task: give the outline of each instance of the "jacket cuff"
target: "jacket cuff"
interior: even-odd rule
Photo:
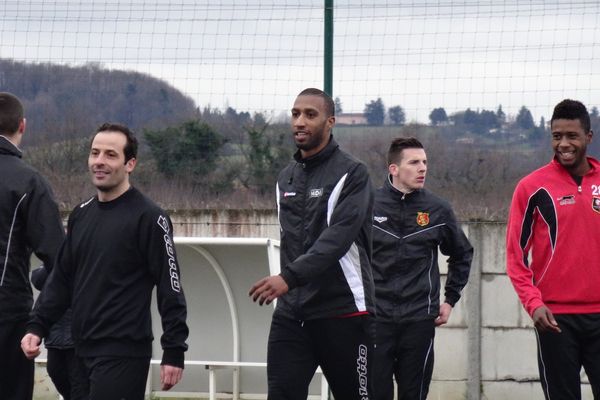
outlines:
[[[460,295],[454,295],[451,293],[446,293],[444,302],[449,304],[450,305],[454,308],[455,304],[457,303],[460,298]]]
[[[459,300],[455,300],[448,298],[446,298],[444,302],[448,304],[454,308],[456,303]]]
[[[47,333],[43,326],[37,323],[35,323],[29,322],[26,326],[26,333],[30,333],[34,334],[39,337],[41,339],[45,337]]]
[[[538,309],[540,307],[545,306],[544,302],[540,299],[536,299],[529,302],[526,307],[526,311],[528,312],[529,316],[533,318],[533,314],[537,308]]]
[[[281,276],[288,286],[289,290],[290,290],[298,286],[298,284],[297,280],[294,276],[293,274],[288,267],[285,267],[281,272],[279,275]]]
[[[184,369],[184,352],[180,350],[176,349],[164,349],[162,358],[161,365],[168,365]]]

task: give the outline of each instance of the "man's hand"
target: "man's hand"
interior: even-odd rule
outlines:
[[[435,324],[436,326],[440,326],[446,324],[448,321],[453,308],[450,304],[446,303],[444,303],[440,305],[438,317],[435,320]]]
[[[551,311],[545,306],[537,307],[532,316],[533,321],[536,329],[541,332],[556,332],[560,334],[561,330]]]
[[[250,290],[249,294],[254,302],[258,301],[261,306],[266,303],[268,305],[275,299],[289,291],[289,287],[283,278],[278,275],[274,275],[262,279],[254,284]]]
[[[183,369],[181,368],[169,365],[161,365],[160,376],[162,386],[162,390],[166,391],[170,389],[174,386],[180,381],[182,377]]]
[[[29,359],[33,359],[39,355],[41,351],[40,348],[41,338],[36,335],[31,333],[27,333],[21,340],[21,348],[25,355]]]

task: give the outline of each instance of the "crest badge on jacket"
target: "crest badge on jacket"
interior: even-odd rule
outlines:
[[[430,221],[428,212],[417,212],[417,216],[416,221],[419,226],[424,226],[428,225]]]

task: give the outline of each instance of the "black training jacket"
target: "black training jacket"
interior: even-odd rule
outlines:
[[[368,173],[363,164],[339,148],[332,136],[327,146],[317,154],[302,160],[299,150],[294,156],[295,160],[280,172],[277,184],[277,199],[278,213],[281,230],[281,275],[291,289],[277,300],[277,311],[290,318],[305,320],[333,317],[365,312],[374,313],[374,291],[371,264],[371,224],[373,193]]]
[[[77,206],[69,216],[67,237],[58,255],[55,268],[50,274],[37,302],[26,330],[42,337],[46,336],[51,326],[61,317],[68,307],[72,306],[72,333],[77,354],[82,357],[150,357],[153,337],[150,311],[152,292],[156,288],[157,304],[161,317],[163,332],[161,339],[164,364],[183,367],[188,329],[186,322],[186,303],[180,280],[180,272],[173,242],[171,221],[165,212],[134,187],[112,201],[101,202],[95,197]]]
[[[51,270],[56,255],[64,237],[64,232],[58,209],[50,187],[44,178],[21,159],[22,152],[3,136],[0,136],[0,169],[3,175],[0,181],[0,322],[23,320],[27,319],[33,303],[33,296],[29,278],[30,260],[32,252]]]
[[[459,300],[463,287],[467,284],[473,253],[473,249],[460,227],[449,203],[424,189],[405,194],[393,187],[389,177],[384,186],[376,191],[373,218],[373,271],[376,289],[377,307],[377,316],[380,320],[398,322],[408,320],[420,320],[433,319],[438,316],[440,301],[440,274],[438,264],[438,248],[443,254],[448,256],[448,274],[445,286],[445,302],[453,306]]]

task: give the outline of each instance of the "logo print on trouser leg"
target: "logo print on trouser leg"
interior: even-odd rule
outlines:
[[[358,349],[357,368],[359,379],[359,393],[363,400],[368,400],[367,379],[367,347],[361,344]]]

